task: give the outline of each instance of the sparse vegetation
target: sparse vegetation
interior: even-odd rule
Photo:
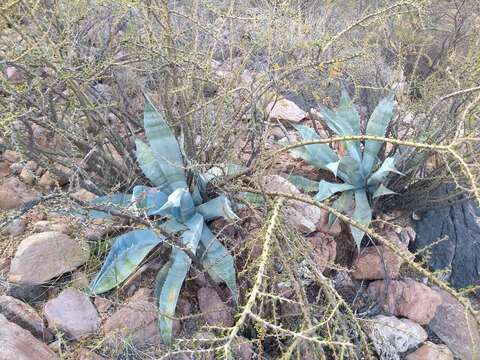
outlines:
[[[474,207],[480,205],[480,83],[480,7],[474,0],[327,1],[219,0],[180,1],[13,0],[0,3],[0,231],[2,239],[0,295],[7,294],[33,306],[43,325],[44,308],[66,288],[77,287],[98,312],[85,338],[73,339],[68,329],[48,318],[48,328],[58,340],[56,350],[44,350],[46,338],[30,340],[32,347],[65,359],[78,359],[81,351],[90,351],[109,359],[225,358],[242,359],[400,359],[422,344],[400,351],[384,332],[376,339],[378,314],[410,318],[416,310],[440,314],[429,324],[422,323],[431,342],[444,344],[460,359],[476,353],[480,330],[476,281],[464,289],[453,289],[448,278],[458,248],[441,261],[433,250],[447,248],[449,227],[425,247],[417,247],[414,228],[433,207],[462,203],[473,211],[460,210],[466,231],[476,234]],[[60,258],[53,270],[46,260],[55,251],[42,252],[52,240],[65,247],[80,242],[90,257],[80,265]],[[438,332],[442,309],[440,295],[458,306],[458,327]],[[372,289],[383,281],[387,298],[397,296],[400,290],[429,303],[404,304],[396,298],[378,299]],[[28,265],[37,267],[32,275],[43,274],[42,283],[18,282]],[[0,302],[2,329],[13,327]],[[265,181],[282,174],[282,187]],[[5,329],[0,338],[11,344]],[[469,253],[480,254],[475,243]],[[447,336],[455,331],[456,343]],[[21,262],[32,253],[29,264]]]

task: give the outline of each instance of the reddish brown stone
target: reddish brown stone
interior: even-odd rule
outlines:
[[[442,290],[436,289],[436,293],[442,298],[442,304],[438,307],[434,317],[429,324],[430,329],[446,344],[456,357],[463,359],[476,359],[480,353],[480,331],[477,322],[472,314],[465,310],[464,306],[456,300],[453,296]]]
[[[130,343],[136,346],[141,347],[148,345],[158,345],[162,342],[158,324],[158,310],[154,298],[153,291],[149,289],[141,288],[129,299],[128,303],[123,306],[109,317],[103,327],[107,343],[113,347],[126,343]]]
[[[402,281],[375,281],[370,284],[367,291],[370,296],[378,301],[382,307],[384,311],[394,315],[406,317],[422,325],[426,325],[430,323],[435,314],[436,309],[442,302],[441,297],[433,290],[425,285],[410,279]]]
[[[95,308],[87,295],[75,289],[67,288],[60,293],[58,297],[50,300],[46,303],[44,310],[50,329],[61,331],[70,339],[80,339],[96,332],[99,325],[99,317]]]
[[[79,243],[71,238],[67,235],[56,232],[46,232],[32,235],[24,239],[20,244],[10,266],[9,281],[19,284],[24,284],[35,285],[44,283],[58,276],[75,269],[86,262],[89,257],[89,251]]]
[[[7,320],[3,315],[0,315],[0,360],[33,360],[59,360],[59,357],[46,345],[37,339],[28,331],[22,328],[16,324]]]
[[[361,280],[375,280],[389,278],[395,278],[399,275],[399,271],[403,261],[401,258],[385,246],[371,246],[362,250],[356,259],[354,263],[352,276],[356,279]]]
[[[321,235],[307,238],[311,252],[309,253],[312,255],[313,259],[318,266],[319,270],[323,272],[327,266],[333,264],[336,256],[336,243],[334,239],[330,236],[325,234],[326,235]]]
[[[446,345],[434,344],[430,342],[427,342],[415,351],[407,355],[405,359],[408,360],[453,360],[453,355],[449,348]]]
[[[233,326],[234,320],[228,308],[223,302],[217,293],[213,288],[208,287],[204,287],[199,290],[197,295],[200,309],[203,316],[209,325],[214,326],[224,327],[228,327]]]

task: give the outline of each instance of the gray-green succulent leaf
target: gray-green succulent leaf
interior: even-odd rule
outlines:
[[[355,186],[352,185],[347,183],[333,183],[322,180],[319,184],[319,190],[317,194],[315,195],[314,199],[319,202],[321,202],[329,198],[336,193],[355,189]]]
[[[201,214],[202,214],[206,221],[222,218],[233,221],[240,219],[235,213],[231,207],[231,203],[227,196],[222,195],[215,198],[196,207],[196,211]]]
[[[168,196],[158,188],[153,188],[145,186],[140,185],[134,187],[132,191],[132,202],[134,207],[136,211],[141,212],[145,212],[148,216],[161,215],[165,215],[169,214],[168,209],[164,210],[162,208],[167,201]]]
[[[394,106],[394,93],[392,90],[387,97],[381,100],[371,115],[366,127],[366,135],[371,135],[385,138],[388,127],[393,116]],[[364,147],[362,167],[363,173],[366,177],[371,172],[378,159],[378,153],[383,145],[383,141],[367,140]]]
[[[241,171],[243,168],[237,165],[213,167],[203,175],[194,175],[195,181],[192,192],[187,187],[185,172],[184,156],[176,139],[166,122],[149,100],[145,97],[144,126],[149,145],[139,140],[136,141],[136,151],[138,163],[144,174],[156,187],[137,185],[132,190],[132,195],[119,193],[94,199],[90,204],[105,207],[105,211],[87,209],[75,212],[76,215],[92,218],[101,218],[110,217],[111,213],[125,210],[150,216],[163,216],[153,221],[155,225],[169,234],[178,234],[182,243],[182,248],[173,246],[170,258],[159,271],[155,281],[155,292],[157,296],[159,309],[159,323],[161,335],[166,343],[170,343],[172,338],[172,320],[180,291],[192,261],[185,251],[199,256],[205,269],[215,281],[224,281],[237,301],[236,274],[233,257],[209,229],[206,222],[220,217],[230,220],[238,220],[230,201],[224,194],[206,202],[203,201],[202,190],[209,182],[217,177]],[[90,293],[99,294],[115,288],[128,278],[154,248],[165,240],[164,236],[156,233],[153,229],[136,229],[116,238],[104,263],[90,286]]]
[[[340,197],[333,202],[332,206],[338,211],[345,212],[353,201],[355,205],[353,219],[366,226],[371,222],[372,212],[369,202],[369,197],[373,198],[396,193],[385,187],[382,183],[391,172],[404,175],[395,168],[395,157],[386,158],[376,171],[373,171],[378,162],[378,154],[383,145],[382,141],[366,140],[363,149],[359,140],[347,140],[343,142],[349,155],[339,156],[326,144],[317,144],[307,145],[292,149],[291,152],[317,168],[329,170],[344,183],[333,183],[322,180],[318,186],[319,191],[315,196],[315,200],[324,201],[336,194],[341,193]],[[325,107],[320,107],[320,112],[326,124],[332,131],[340,136],[360,136],[360,117],[354,105],[347,92],[343,89],[337,110],[333,111]],[[385,137],[393,115],[394,107],[394,93],[390,92],[388,96],[381,100],[371,115],[366,127],[366,134],[378,137]],[[320,139],[319,135],[311,128],[304,126],[295,126],[304,141]],[[351,226],[353,238],[359,247],[364,233],[355,227]],[[332,224],[336,218],[333,214],[329,214],[329,223]],[[312,185],[303,180],[296,183]]]
[[[366,192],[363,190],[355,190],[354,194],[355,200],[355,209],[353,214],[351,218],[367,228],[372,218],[372,211],[368,199]],[[351,232],[355,242],[359,249],[362,240],[365,233],[357,227],[353,225],[350,225]]]
[[[297,188],[305,192],[317,192],[318,190],[319,183],[318,181],[314,181],[302,176],[298,175],[287,175],[289,176],[285,176],[288,181],[293,184]]]
[[[373,193],[372,198],[375,198],[386,195],[393,195],[397,194],[397,193],[389,189],[382,184],[381,183]]]
[[[89,288],[90,294],[101,294],[114,288],[124,281],[132,274],[148,253],[165,239],[162,235],[158,234],[151,230],[143,229],[136,229],[120,236],[115,239],[108,255],[101,269],[92,282]]]

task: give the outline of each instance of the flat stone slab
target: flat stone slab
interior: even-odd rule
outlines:
[[[58,360],[60,359],[48,346],[37,339],[28,331],[22,328],[16,324],[7,320],[3,315],[0,315],[0,360]]]
[[[21,242],[11,263],[9,278],[10,282],[19,284],[36,285],[47,282],[65,273],[72,271],[87,261],[89,257],[89,251],[78,242],[63,233],[50,231],[32,235],[26,238]]]
[[[4,295],[0,297],[0,313],[4,315],[9,321],[13,322],[32,333],[36,337],[41,340],[49,342],[53,340],[53,336],[49,330],[45,326],[43,320],[33,307],[11,296]]]
[[[96,332],[99,326],[99,317],[96,309],[87,295],[75,289],[66,289],[61,292],[57,298],[48,301],[45,305],[44,312],[48,322],[49,328],[54,331],[57,330],[64,332],[69,339],[80,339]]]

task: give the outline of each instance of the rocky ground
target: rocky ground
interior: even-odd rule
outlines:
[[[82,224],[61,213],[60,204],[42,202],[30,209],[24,207],[30,202],[58,191],[67,181],[55,177],[33,161],[26,161],[14,150],[6,150],[1,155],[0,208],[3,212],[1,269],[2,279],[0,302],[0,329],[1,359],[103,359],[128,358],[154,357],[165,348],[161,343],[153,294],[150,270],[158,269],[159,263],[150,263],[118,290],[104,296],[90,297],[85,291],[99,264],[98,254],[104,254],[106,244],[103,240],[120,225],[105,223]],[[448,359],[471,359],[480,353],[480,334],[476,322],[456,299],[443,290],[435,287],[403,265],[403,260],[386,246],[372,245],[357,251],[345,251],[345,231],[339,224],[329,227],[326,222],[327,214],[315,207],[298,202],[290,202],[284,211],[288,224],[307,236],[308,251],[312,253],[319,270],[329,277],[337,290],[364,321],[369,337],[379,356],[385,359],[405,358],[409,360]],[[209,339],[216,337],[209,327],[231,327],[235,322],[234,313],[202,276],[193,274],[178,304],[174,331],[177,337],[196,339]],[[388,220],[385,225],[375,224],[382,235],[406,250],[416,241],[416,234],[407,214],[400,214],[401,221]],[[272,110],[271,117],[299,123],[308,115],[292,101],[286,100]],[[280,176],[272,175],[264,179],[264,186],[271,190],[300,193],[296,187]],[[251,359],[258,350],[249,339],[239,337],[234,351],[238,359]],[[94,195],[81,188],[73,194],[79,199],[88,200]],[[284,134],[280,128],[272,128],[271,139],[281,138]],[[212,359],[214,354],[204,352],[201,359]],[[189,354],[179,354],[174,358],[187,359]],[[299,162],[291,157],[290,162]]]

